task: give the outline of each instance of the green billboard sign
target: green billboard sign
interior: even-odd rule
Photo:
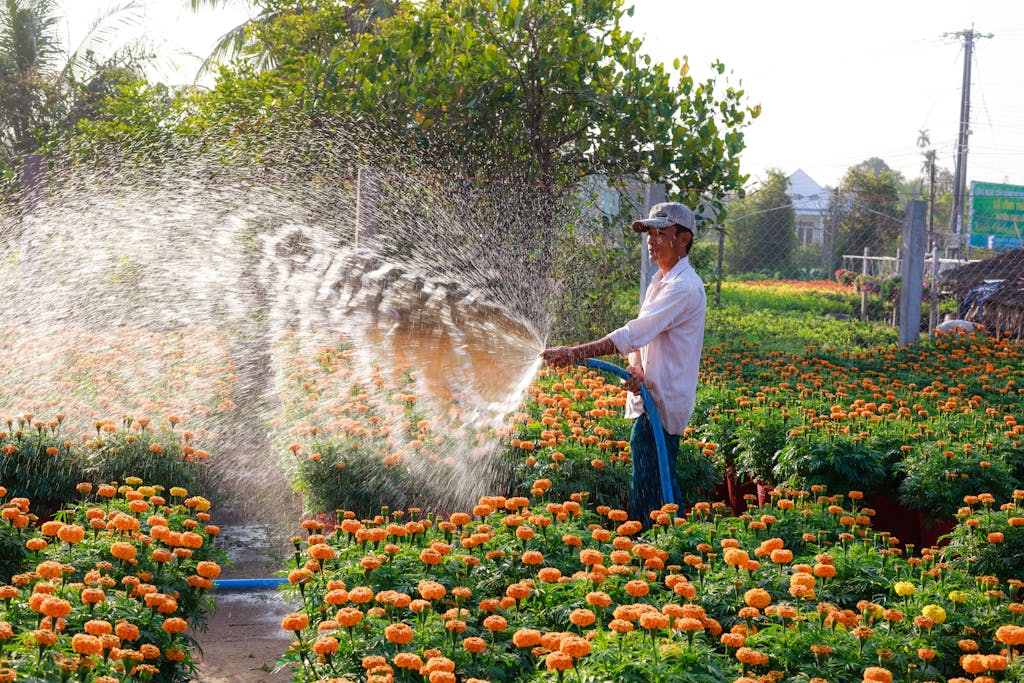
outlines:
[[[1004,250],[1024,248],[1024,240],[1021,235],[1024,231],[1024,186],[981,182],[975,181],[971,183],[968,233],[970,246],[998,250]]]

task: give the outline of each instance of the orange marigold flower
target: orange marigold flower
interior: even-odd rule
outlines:
[[[863,674],[863,681],[866,683],[892,683],[893,679],[893,674],[886,668],[873,666],[866,668]]]
[[[463,648],[472,654],[476,654],[485,650],[487,646],[486,641],[478,637],[468,637],[463,640]]]
[[[573,660],[571,656],[558,650],[555,650],[548,654],[545,661],[547,670],[562,671],[570,669],[573,665]]]
[[[724,552],[724,560],[727,565],[735,567],[744,567],[750,560],[749,554],[745,551],[738,548],[727,548]]]
[[[114,631],[119,638],[123,641],[133,641],[138,639],[141,636],[139,627],[127,621],[120,621],[115,624]]]
[[[418,585],[418,591],[423,598],[429,600],[437,600],[442,598],[447,594],[447,589],[441,584],[435,581],[429,580],[421,580]]]
[[[641,597],[647,595],[650,590],[650,586],[646,581],[640,580],[631,580],[625,584],[625,591],[630,595],[634,597]]]
[[[162,624],[162,629],[168,633],[173,634],[181,633],[188,629],[187,621],[179,617],[171,617],[164,620]]]
[[[216,562],[208,561],[201,561],[197,564],[196,571],[198,575],[208,579],[215,579],[221,574],[221,567]]]
[[[757,608],[762,609],[768,606],[772,601],[771,595],[766,590],[759,588],[751,588],[744,595],[744,600],[747,605]]]
[[[59,598],[48,596],[42,602],[40,608],[40,612],[51,619],[59,619],[67,616],[71,613],[72,605],[66,600]]]
[[[613,619],[609,624],[609,630],[621,633],[625,633],[633,630],[633,624],[629,621],[622,619]]]
[[[102,654],[103,649],[101,640],[95,636],[82,633],[77,633],[72,638],[71,644],[74,651],[82,656],[98,655]]]
[[[536,565],[541,563],[545,560],[543,555],[540,551],[530,550],[522,554],[521,560],[524,564],[531,565]]]
[[[62,524],[57,533],[58,538],[67,543],[72,544],[80,542],[84,539],[85,533],[85,529],[78,525],[66,524]]]
[[[293,631],[300,631],[306,628],[310,618],[304,613],[298,612],[296,613],[292,613],[284,617],[282,621],[282,629]]]
[[[356,625],[363,619],[363,615],[362,611],[356,608],[349,607],[340,609],[336,615],[336,621],[344,627],[349,628]]]
[[[569,618],[570,622],[579,627],[586,627],[592,625],[596,620],[596,616],[593,611],[585,608],[576,608],[570,613]]]
[[[984,656],[984,661],[987,671],[1003,671],[1007,669],[1009,662],[1008,658],[1006,656],[997,654],[988,654]]]
[[[388,641],[398,644],[405,644],[411,641],[414,635],[413,629],[405,623],[399,622],[387,626],[384,630],[385,636]]]
[[[90,635],[99,636],[109,634],[113,631],[113,627],[110,621],[94,619],[86,622],[83,626],[84,631]]]
[[[546,567],[538,570],[537,577],[546,583],[556,583],[561,579],[562,575],[561,570],[555,567]]]
[[[746,647],[740,647],[737,651],[735,657],[741,662],[747,665],[756,666],[768,663],[768,655],[762,652]]]
[[[484,627],[493,632],[503,631],[507,628],[508,624],[506,619],[500,615],[492,614],[485,618],[483,622]]]
[[[110,547],[110,553],[115,557],[124,561],[134,560],[138,551],[131,543],[123,542],[115,542]]]
[[[590,641],[586,639],[572,634],[569,634],[562,637],[559,642],[558,649],[564,653],[575,659],[582,657],[590,653],[591,649]]]
[[[532,647],[540,643],[541,637],[541,632],[535,629],[521,628],[514,633],[512,639],[513,644],[521,648]]]

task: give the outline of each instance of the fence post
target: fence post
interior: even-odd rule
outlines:
[[[860,318],[861,321],[867,321],[868,317],[868,295],[866,283],[862,283]],[[866,279],[869,274],[869,263],[870,247],[865,246],[863,252],[862,267],[862,271],[861,275]]]
[[[647,248],[648,235],[644,231],[641,238],[640,297],[640,304],[642,305],[649,285],[655,271],[654,264],[650,261]],[[665,185],[660,183],[646,185],[645,198],[644,219],[648,216],[652,207],[657,204],[665,202],[667,197]]]
[[[724,267],[724,254],[725,232],[725,228],[719,228],[717,231],[718,236],[715,296],[715,308],[719,307],[721,298],[721,289]]]
[[[893,276],[898,275],[902,273],[904,257],[903,256],[903,248],[897,248],[895,266],[895,273],[892,273]],[[891,320],[891,327],[899,327],[901,317],[900,314],[900,307],[898,302],[894,302],[894,305]]]
[[[378,218],[379,180],[378,174],[370,168],[360,167],[357,172],[356,201],[354,236],[353,242],[356,247],[360,246],[360,241],[364,241],[373,236]]]
[[[939,258],[940,250],[936,244],[932,249],[932,281],[930,291],[929,326],[929,332],[933,331],[939,323],[938,316],[939,290],[939,281],[940,265]]]
[[[898,335],[898,343],[903,346],[917,342],[920,336],[921,310],[924,268],[924,257],[926,245],[926,232],[927,203],[922,200],[909,200],[907,204],[902,243],[903,259],[901,269],[901,282],[899,302],[900,320]]]

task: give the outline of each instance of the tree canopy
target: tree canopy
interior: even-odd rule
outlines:
[[[290,2],[263,0],[257,4],[262,20],[251,25],[246,53],[267,55],[268,70],[239,60],[221,72],[210,101],[221,123],[240,122],[278,110],[301,111],[312,119],[342,115],[368,121],[432,162],[465,176],[510,179],[529,184],[570,184],[590,173],[667,183],[673,196],[695,200],[740,188],[745,179],[739,168],[745,128],[760,110],[747,105],[744,90],[727,85],[724,64],[714,64],[714,77],[696,83],[683,56],[670,70],[642,53],[642,41],[622,28],[622,19],[629,11],[620,0],[433,0],[394,3]]]
[[[788,178],[780,169],[770,169],[760,188],[745,198],[738,200],[730,206],[726,235],[725,256],[728,269],[733,273],[774,272],[784,272],[789,268],[796,240],[795,223],[795,212],[792,200],[787,193]]]
[[[874,253],[894,253],[901,242],[904,213],[904,207],[900,199],[900,190],[904,181],[902,174],[892,170],[881,159],[872,158],[849,168],[840,184],[840,193],[844,200],[833,209],[840,211],[839,229],[835,254],[860,254],[866,246]]]

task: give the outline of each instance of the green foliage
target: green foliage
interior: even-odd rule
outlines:
[[[108,155],[111,149],[115,149],[139,162],[158,164],[173,156],[178,137],[188,129],[186,125],[192,102],[187,90],[174,90],[161,84],[152,84],[129,71],[111,69],[104,74],[106,81],[101,93],[92,95],[92,101],[76,123],[76,136],[69,141],[69,150],[77,159],[92,160]]]
[[[746,412],[736,431],[736,469],[738,473],[765,484],[774,484],[776,480],[775,467],[778,454],[786,444],[790,427],[788,417],[781,408],[758,408]]]
[[[771,169],[757,191],[747,197],[730,204],[728,218],[726,222],[725,267],[731,272],[747,273],[752,272],[781,272],[787,275],[792,269],[792,256],[796,245],[795,212],[791,199],[787,193],[788,179],[781,170]]]
[[[858,320],[840,320],[811,313],[796,312],[790,315],[769,310],[751,310],[744,306],[724,306],[709,309],[705,335],[705,347],[727,342],[745,341],[750,342],[770,339],[773,348],[793,353],[803,353],[810,347],[821,345],[828,347],[856,350],[864,350],[895,342],[897,330],[872,322],[862,322]]]
[[[983,502],[974,497],[969,505],[961,509],[958,519],[959,523],[954,529],[949,540],[949,551],[968,559],[979,574],[996,576],[1004,580],[1024,580],[1024,565],[1020,562],[1024,554],[1024,523],[1019,506],[1021,499],[1019,491],[1014,494],[1014,506],[1000,510],[991,499]]]
[[[785,285],[773,286],[767,283],[723,282],[721,296],[721,306],[740,306],[749,311],[769,311],[781,314],[798,315],[803,313],[820,316],[852,314],[859,300],[851,291],[831,290],[824,291],[819,288],[810,288],[802,289]]]
[[[339,509],[349,509],[362,516],[371,516],[379,512],[381,508],[404,509],[417,504],[418,500],[410,474],[403,465],[393,465],[382,462],[378,446],[352,441],[336,441],[320,440],[309,445],[311,456],[299,458],[296,475],[296,486],[304,495],[306,507],[311,510],[332,512]]]
[[[917,445],[897,466],[906,475],[899,487],[901,502],[911,507],[924,511],[935,519],[946,520],[953,518],[965,497],[985,492],[1002,499],[1007,499],[1020,484],[1007,462],[996,453],[980,455],[961,448],[954,450],[942,440]]]
[[[200,457],[195,456],[196,451],[187,444],[183,444],[175,434],[153,432],[148,430],[141,433],[115,432],[94,442],[88,456],[85,474],[87,479],[99,483],[123,482],[127,477],[138,477],[151,484],[164,487],[179,486],[198,492],[203,491],[204,466]],[[205,457],[205,452],[200,452],[201,457]]]
[[[554,318],[554,325],[549,335],[549,342],[568,343],[599,338],[633,318],[639,306],[638,248],[622,248],[593,242],[585,243],[570,240],[557,251],[556,272],[560,273],[562,288]]]
[[[58,427],[39,426],[28,432],[16,428],[10,434],[0,431],[0,482],[12,496],[28,498],[46,515],[79,498],[76,488],[81,482],[121,483],[130,477],[139,477],[155,486],[183,486],[198,492],[203,491],[205,459],[208,454],[191,446],[174,432],[159,430],[130,431],[126,428],[104,433],[97,430],[97,438],[87,442],[74,442],[60,435]]]
[[[890,169],[880,159],[871,159],[849,168],[840,185],[840,194],[848,200],[845,204],[833,202],[832,211],[838,213],[839,230],[833,252],[837,257],[843,254],[862,254],[865,247],[869,247],[874,254],[893,253],[900,243],[902,233],[904,209],[900,201],[899,191],[902,175]]]
[[[806,489],[813,485],[823,485],[830,491],[840,492],[852,488],[869,492],[891,491],[892,465],[886,445],[875,440],[856,437],[835,437],[828,439],[795,439],[788,442],[780,449],[774,471],[777,480],[786,486]]]
[[[77,497],[75,486],[84,479],[85,459],[79,448],[73,450],[51,430],[41,428],[26,432],[16,429],[10,434],[0,432],[0,484],[6,488],[11,496],[28,498],[38,505],[53,508]]]
[[[705,455],[699,450],[686,443],[681,442],[676,464],[676,476],[683,499],[678,502],[683,509],[689,509],[699,501],[708,500],[714,498],[714,488],[721,478],[713,460]]]
[[[0,195],[5,188],[15,189],[20,174],[23,155],[45,153],[74,132],[77,121],[89,115],[90,108],[97,98],[101,98],[108,78],[118,72],[140,72],[150,55],[119,40],[119,30],[131,24],[138,18],[141,7],[138,0],[129,0],[111,8],[94,22],[81,45],[72,50],[63,43],[60,6],[57,0],[9,1],[0,3]]]
[[[694,82],[683,63],[673,73],[641,53],[642,42],[623,30],[620,23],[625,12],[621,0],[516,2],[467,0],[404,3],[374,14],[372,23],[354,16],[348,3],[328,2],[311,6],[265,0],[259,20],[250,28],[250,53],[268,53],[276,68],[268,73],[244,64],[220,73],[216,89],[283,110],[298,111],[314,118],[342,115],[372,122],[421,156],[470,176],[558,185],[576,183],[580,174],[598,171],[610,177],[641,176],[668,183],[673,193],[685,194],[690,187],[713,193],[739,187],[746,178],[739,173],[738,156],[744,146],[743,129],[760,111],[744,105],[745,91],[720,84],[725,67],[715,63],[715,76],[702,83]]]

